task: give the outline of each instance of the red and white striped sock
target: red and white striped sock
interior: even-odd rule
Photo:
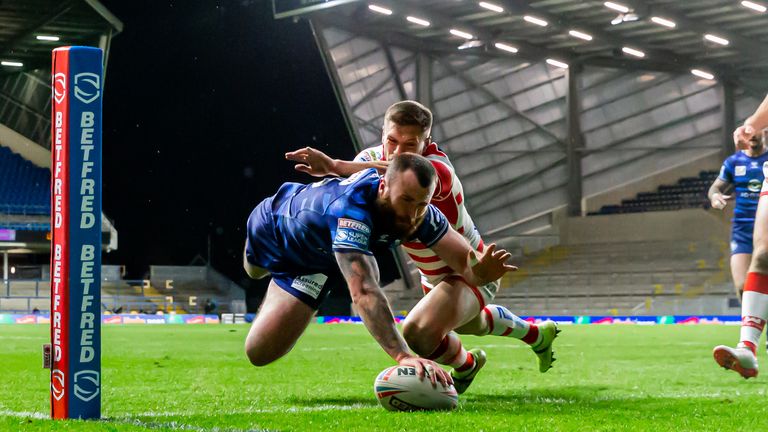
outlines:
[[[749,348],[755,355],[757,346],[768,316],[768,275],[754,272],[750,272],[747,276],[742,299],[742,321],[740,335],[740,345]]]
[[[515,315],[506,308],[499,305],[487,305],[481,313],[484,315],[486,323],[488,327],[488,334],[519,339],[530,345],[534,345],[541,341],[538,327],[534,324],[528,322]]]
[[[463,346],[458,335],[454,332],[449,332],[443,339],[434,352],[427,357],[429,359],[443,365],[447,365],[453,367],[458,372],[470,371],[474,366],[474,358]]]

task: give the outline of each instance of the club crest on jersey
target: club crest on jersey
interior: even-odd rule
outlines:
[[[745,165],[735,166],[735,176],[742,176],[746,175],[746,172],[747,168]]]

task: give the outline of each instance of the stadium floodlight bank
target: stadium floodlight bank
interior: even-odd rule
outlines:
[[[52,136],[51,289],[51,345],[44,348],[44,361],[50,369],[51,417],[55,419],[96,419],[101,417],[101,216],[102,111],[103,53],[99,48],[74,46],[54,49],[52,56]]]

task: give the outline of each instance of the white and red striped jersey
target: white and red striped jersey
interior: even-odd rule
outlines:
[[[437,178],[436,188],[431,201],[446,217],[453,228],[465,237],[474,250],[483,251],[483,242],[464,204],[463,188],[447,155],[441,151],[435,143],[430,143],[421,154],[430,161],[436,170]],[[432,288],[447,276],[454,273],[452,269],[432,251],[420,242],[415,241],[402,243],[403,248],[415,263],[421,275],[422,283],[427,290]],[[368,161],[385,160],[386,156],[382,145],[363,150],[356,156],[355,161]]]

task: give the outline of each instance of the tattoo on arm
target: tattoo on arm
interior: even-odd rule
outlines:
[[[397,361],[410,352],[405,342],[395,326],[394,318],[387,300],[379,286],[379,270],[374,257],[359,253],[336,253],[336,259],[349,287],[352,298],[357,310],[368,330],[380,345],[391,357]]]

